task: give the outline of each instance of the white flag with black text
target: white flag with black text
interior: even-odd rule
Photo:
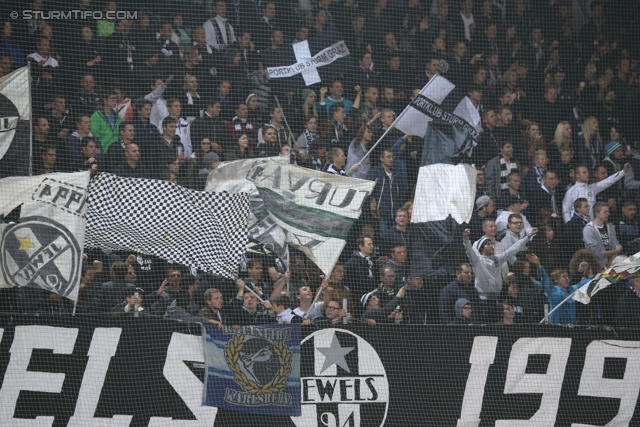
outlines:
[[[2,275],[0,279],[0,287],[20,287],[39,288],[56,293],[69,299],[76,301],[78,296],[82,264],[82,252],[85,234],[87,202],[87,189],[90,173],[86,172],[49,174],[30,177],[11,177],[0,180],[0,215],[6,215],[19,206],[21,210],[18,222],[14,224],[0,224],[2,234],[0,245]]]
[[[425,138],[421,162],[421,166],[438,163],[457,164],[463,155],[469,155],[479,138],[482,130],[480,113],[463,91],[457,90],[455,85],[440,75],[436,75],[431,79],[398,117],[393,126],[407,134]]]

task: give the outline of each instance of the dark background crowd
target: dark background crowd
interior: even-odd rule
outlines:
[[[639,112],[640,2],[627,0],[432,0],[166,1],[5,1],[1,8],[0,77],[30,63],[32,76],[33,174],[89,170],[136,178],[161,179],[202,191],[208,174],[222,161],[286,155],[295,165],[378,182],[332,274],[326,278],[306,257],[294,252],[288,267],[270,254],[247,253],[237,282],[169,264],[153,256],[87,249],[78,306],[42,290],[24,288],[1,291],[2,309],[25,313],[113,313],[119,315],[153,315],[223,324],[245,324],[274,321],[398,323],[533,323],[541,321],[545,303],[555,307],[577,288],[612,263],[616,256],[640,253],[640,230],[636,213],[640,185]],[[477,166],[474,212],[470,222],[457,227],[450,241],[439,241],[410,222],[423,142],[421,136],[405,135],[392,127],[395,119],[431,78],[438,73],[453,83],[459,96],[467,96],[482,117],[483,132],[471,155],[457,159]],[[567,301],[550,320],[556,323],[640,326],[640,280],[633,276],[601,292],[589,306]],[[317,69],[323,81],[306,87],[301,76],[270,80],[266,68],[296,64],[291,43],[307,41],[312,55],[343,39],[351,55]],[[54,19],[58,12],[101,12],[103,19]],[[417,259],[431,255],[441,263],[416,274]],[[421,252],[427,239],[441,256]],[[313,305],[313,295],[323,287],[323,296]],[[364,155],[383,136],[369,158]]]

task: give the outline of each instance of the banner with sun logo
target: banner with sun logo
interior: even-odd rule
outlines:
[[[203,404],[247,413],[284,416],[301,416],[300,395],[300,325],[288,324],[275,324],[258,326],[243,326],[238,329],[228,326],[220,329],[212,325],[203,325],[204,348],[206,367]]]
[[[20,218],[16,222],[0,223],[0,287],[18,287],[39,288],[56,293],[73,301],[77,300],[80,283],[87,208],[87,190],[90,174],[87,172],[50,174],[31,177],[11,177],[0,180],[0,215],[7,215],[20,206]]]

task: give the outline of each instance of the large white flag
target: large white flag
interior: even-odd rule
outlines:
[[[40,288],[57,293],[76,302],[79,288],[82,263],[82,251],[84,244],[87,204],[87,189],[90,173],[86,172],[50,174],[31,177],[11,177],[0,180],[0,214],[5,215],[21,205],[20,221],[15,224],[0,224],[2,235],[0,242],[1,270],[0,287],[27,287]]]
[[[476,170],[468,165],[460,165],[460,161],[468,157],[481,134],[481,118],[476,108],[464,92],[455,90],[456,86],[441,75],[435,75],[397,118],[393,126],[409,135],[415,135],[424,139],[420,169],[415,193],[412,223],[419,223],[445,220],[450,214],[458,223],[469,222],[474,207]]]
[[[15,137],[18,127],[19,121],[24,120],[31,120],[30,83],[29,68],[25,66],[1,78],[0,79],[0,159],[5,155]]]
[[[360,216],[363,203],[373,190],[375,182],[330,174],[288,164],[282,164],[271,161],[265,165],[255,166],[250,175],[261,196],[270,217],[285,233],[285,241],[306,254],[324,273],[328,278],[343,249],[351,227]]]
[[[451,165],[445,164],[434,164],[420,167],[418,176],[411,221],[413,223],[419,223],[444,220],[450,215],[459,224],[470,221],[473,211],[473,200],[475,196],[477,172],[473,166],[466,164]]]

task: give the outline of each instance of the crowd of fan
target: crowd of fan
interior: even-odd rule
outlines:
[[[546,304],[554,307],[619,256],[640,253],[640,228],[636,216],[640,168],[638,113],[640,100],[638,3],[605,1],[449,0],[300,1],[295,7],[276,1],[195,2],[137,11],[137,20],[41,20],[55,5],[35,0],[29,6],[44,16],[1,23],[0,76],[30,62],[32,73],[34,172],[43,173],[89,170],[137,178],[162,179],[203,191],[207,176],[222,161],[287,155],[293,164],[335,174],[378,181],[335,270],[327,278],[304,256],[293,255],[288,272],[267,256],[248,258],[240,269],[247,274],[237,282],[176,267],[152,256],[86,250],[78,313],[98,312],[140,316],[147,315],[231,325],[271,322],[340,323],[345,319],[370,323],[538,323]],[[483,132],[468,161],[478,169],[474,215],[450,243],[451,275],[411,277],[414,242],[421,237],[410,223],[413,196],[422,154],[422,139],[391,129],[395,118],[437,72],[456,85],[455,92],[468,97],[481,114]],[[585,307],[568,300],[550,319],[556,323],[640,326],[640,278],[631,275],[626,286],[610,286]],[[288,79],[269,79],[265,68],[296,63],[291,43],[307,40],[313,54],[343,39],[352,54],[318,70],[323,82],[307,87],[299,76]],[[3,302],[16,312],[62,313],[74,310],[68,302],[43,291],[25,288],[13,291]],[[119,2],[82,0],[72,8],[116,13],[124,8]],[[369,157],[364,155],[384,135]],[[314,294],[322,290],[322,297],[314,304]]]

